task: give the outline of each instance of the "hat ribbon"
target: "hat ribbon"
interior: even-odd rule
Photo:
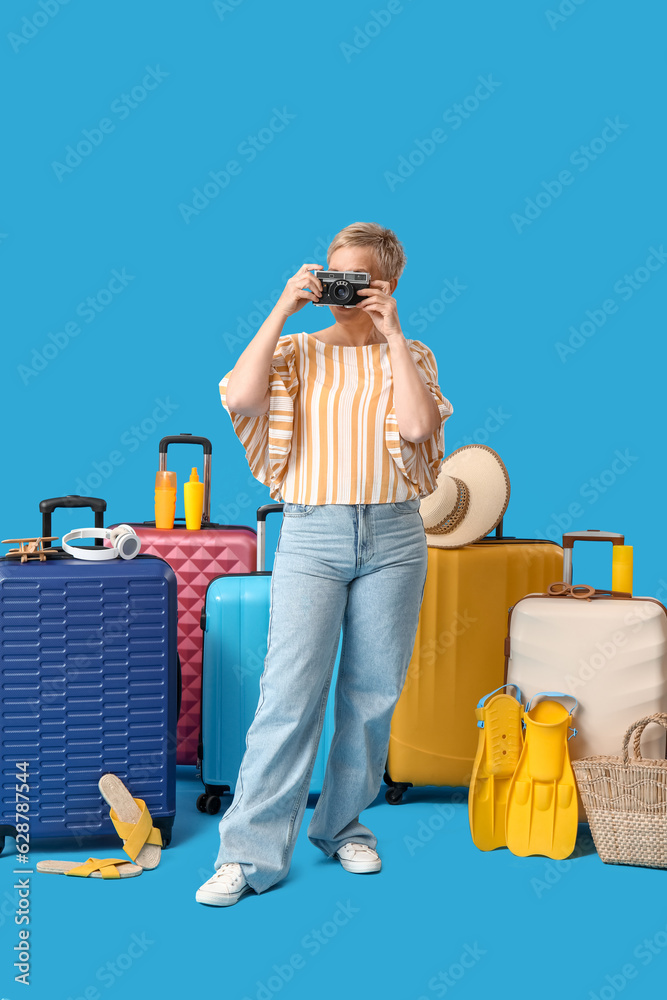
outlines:
[[[436,533],[443,534],[452,532],[463,520],[468,510],[470,499],[470,494],[467,485],[460,479],[454,476],[449,477],[456,484],[457,490],[457,497],[455,505],[449,515],[437,524],[425,529],[428,533]]]

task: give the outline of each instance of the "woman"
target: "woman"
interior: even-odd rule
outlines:
[[[307,832],[311,842],[353,874],[381,870],[376,837],[358,819],[380,790],[387,753],[391,719],[412,655],[426,575],[427,548],[419,498],[433,493],[444,450],[444,423],[454,410],[438,387],[436,360],[426,344],[404,338],[393,294],[405,264],[404,250],[393,232],[373,223],[354,223],[337,234],[327,251],[329,270],[370,272],[371,286],[358,292],[362,301],[353,307],[330,307],[335,323],[315,333],[280,337],[286,319],[309,302],[317,303],[323,291],[316,264],[305,264],[289,281],[269,316],[220,385],[223,406],[230,415],[254,476],[270,487],[270,497],[285,504],[272,576],[268,645],[256,713],[248,733],[233,800],[220,823],[220,847],[213,876],[195,893],[199,903],[231,905],[252,889],[259,894],[286,876],[304,812],[342,626],[343,639],[334,704],[335,727],[321,792]]]

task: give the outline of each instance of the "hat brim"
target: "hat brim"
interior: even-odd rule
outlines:
[[[438,477],[449,476],[461,479],[469,489],[469,504],[464,518],[453,530],[444,533],[429,529],[436,525],[441,516],[435,492],[421,499],[420,509],[425,529],[427,544],[434,547],[453,548],[470,544],[483,538],[499,524],[508,506],[510,495],[510,484],[508,472],[500,457],[494,450],[483,444],[472,444],[459,447],[443,461]]]

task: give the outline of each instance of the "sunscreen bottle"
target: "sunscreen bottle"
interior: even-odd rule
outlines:
[[[614,545],[612,556],[612,590],[626,592],[632,594],[633,578],[633,547],[626,545]]]
[[[190,480],[184,483],[184,501],[186,528],[192,530],[197,530],[201,529],[203,511],[204,495],[204,483],[199,481],[197,467],[192,467]]]
[[[176,472],[158,471],[156,475],[155,492],[155,521],[157,529],[173,529],[174,525],[176,498]]]

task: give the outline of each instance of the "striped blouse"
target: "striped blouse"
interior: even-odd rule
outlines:
[[[328,345],[305,333],[280,337],[269,369],[270,405],[268,413],[250,417],[230,411],[226,403],[226,387],[231,371],[219,383],[222,405],[231,417],[235,433],[243,444],[253,477],[268,486],[273,501],[316,505],[396,502],[433,493],[444,452],[444,422],[454,411],[437,384],[437,366],[431,349],[417,340],[406,341],[420,374],[436,400],[441,416],[440,426],[429,439],[419,443],[407,441],[400,435],[394,407],[392,370],[387,342],[361,346]]]

